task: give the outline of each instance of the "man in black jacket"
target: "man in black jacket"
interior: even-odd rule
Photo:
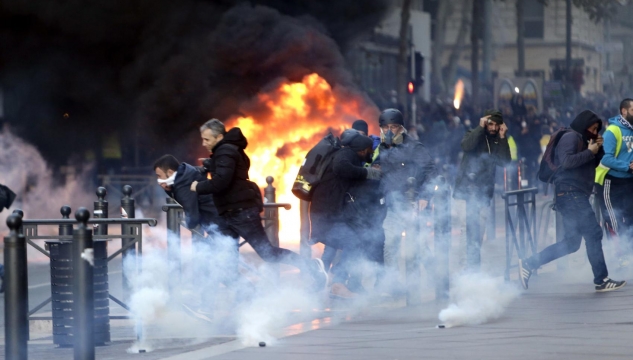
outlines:
[[[358,258],[364,243],[356,222],[359,213],[351,213],[348,203],[354,201],[349,192],[350,188],[367,179],[380,179],[380,170],[373,168],[364,168],[363,162],[369,161],[372,153],[372,139],[361,134],[355,130],[346,130],[343,139],[344,147],[335,153],[330,166],[326,169],[321,179],[314,189],[310,208],[311,230],[311,237],[314,241],[322,243],[331,248],[342,250],[341,258],[338,264],[332,267],[333,281],[330,293],[332,297],[348,299],[356,297],[355,293],[351,292],[346,285],[354,260]]]
[[[602,242],[603,232],[596,219],[595,214],[589,201],[595,181],[595,170],[604,154],[602,147],[603,139],[599,134],[602,124],[601,119],[591,111],[585,110],[578,115],[572,122],[570,127],[573,131],[564,134],[560,139],[555,149],[555,163],[559,168],[554,176],[555,192],[555,209],[561,212],[565,236],[563,240],[547,247],[539,253],[529,258],[519,260],[519,277],[524,288],[528,289],[528,281],[533,271],[541,266],[578,250],[584,236],[588,258],[594,275],[595,291],[600,292],[616,290],[625,285],[626,281],[615,281],[609,278],[602,248]]]
[[[189,188],[201,195],[212,194],[217,209],[223,220],[219,225],[219,232],[235,239],[235,247],[240,236],[250,244],[259,256],[266,262],[283,263],[294,266],[298,268],[313,279],[313,289],[318,290],[325,288],[327,281],[327,274],[320,259],[313,259],[309,261],[289,250],[272,246],[266,234],[261,221],[260,213],[263,209],[263,204],[261,192],[258,186],[249,180],[248,171],[250,167],[250,160],[243,150],[247,147],[247,141],[239,128],[233,128],[227,132],[223,123],[215,118],[206,122],[200,129],[204,147],[211,153],[207,169],[211,175],[211,180],[194,181]]]
[[[496,110],[488,110],[480,121],[479,126],[465,134],[461,144],[464,154],[457,176],[453,198],[466,201],[466,255],[468,268],[475,271],[479,270],[481,261],[481,245],[483,237],[481,226],[483,209],[488,206],[493,197],[496,166],[504,166],[511,162],[510,148],[506,136],[507,128],[503,121],[502,114]]]

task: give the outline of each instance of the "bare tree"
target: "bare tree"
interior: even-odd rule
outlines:
[[[471,22],[470,15],[470,10],[472,6],[472,0],[461,0],[461,21],[455,45],[453,48],[449,57],[448,63],[444,78],[444,82],[447,88],[451,86],[455,81],[456,74],[460,56],[466,41],[468,30],[470,27]]]
[[[446,24],[452,10],[452,5],[450,1],[439,1],[436,18],[434,25],[434,33],[432,57],[432,84],[435,91],[439,94],[444,94],[446,90],[446,85],[442,73],[442,63],[444,51],[446,43]]]

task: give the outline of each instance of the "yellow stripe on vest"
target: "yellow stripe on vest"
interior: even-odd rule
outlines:
[[[609,131],[613,133],[616,139],[616,145],[615,158],[619,155],[622,143],[622,136],[621,129],[616,125],[609,125],[606,131]],[[605,165],[601,162],[596,169],[595,179],[595,183],[602,185],[604,184],[604,180],[610,168]]]

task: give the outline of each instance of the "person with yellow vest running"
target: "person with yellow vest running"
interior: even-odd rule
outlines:
[[[600,200],[604,222],[608,228],[607,234],[617,235],[620,240],[620,258],[632,252],[633,220],[633,99],[627,98],[620,103],[620,115],[609,119],[609,124],[603,136],[604,140],[603,146],[605,154],[596,170],[596,184],[598,197]]]

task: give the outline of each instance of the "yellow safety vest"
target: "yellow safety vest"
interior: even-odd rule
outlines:
[[[513,137],[512,136],[508,136],[508,143],[511,155],[511,160],[514,161],[518,161],[518,153],[516,143]]]
[[[616,145],[615,158],[619,155],[622,143],[622,136],[621,129],[616,125],[609,125],[606,131],[611,131],[614,135],[616,139]],[[595,182],[601,185],[604,185],[604,180],[607,174],[610,169],[601,162],[596,169]]]

